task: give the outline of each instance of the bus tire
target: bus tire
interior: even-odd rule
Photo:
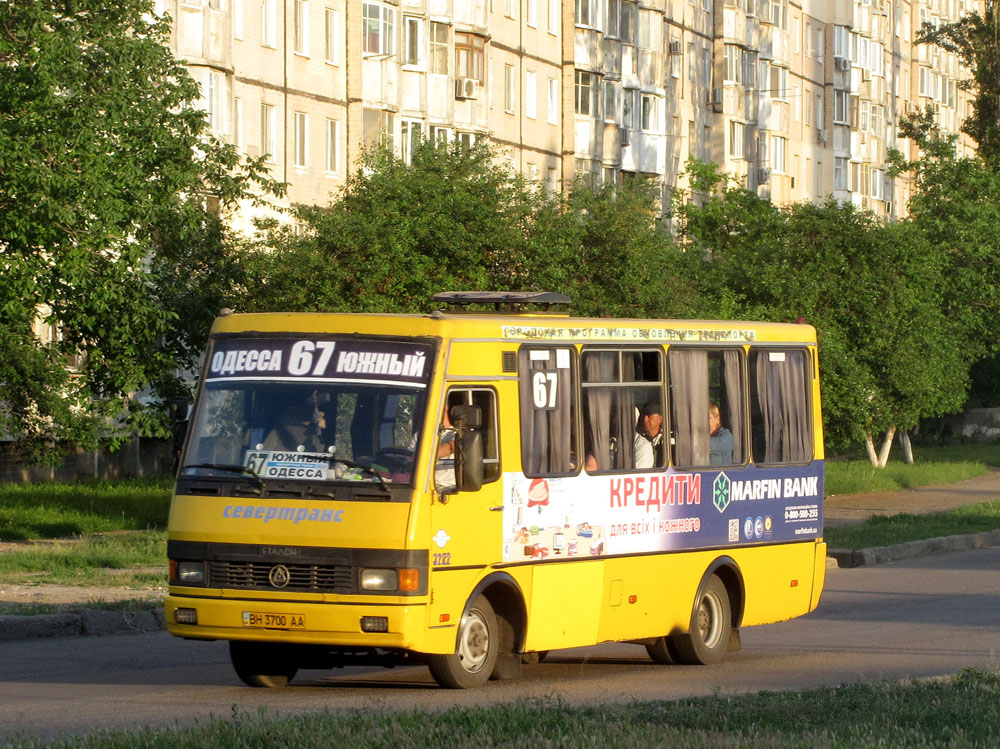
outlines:
[[[237,676],[246,684],[253,687],[277,688],[286,686],[297,673],[298,667],[289,657],[289,653],[278,646],[266,643],[234,641],[230,641],[230,657]]]
[[[479,688],[486,684],[492,674],[497,660],[499,640],[499,631],[495,614],[488,599],[480,595],[464,612],[459,628],[455,653],[442,655],[431,655],[428,660],[430,672],[437,683],[446,688],[462,689]]]
[[[653,643],[645,645],[646,649],[649,656],[655,663],[665,665],[675,664],[679,662],[676,646],[674,642],[673,637],[669,635],[657,638]]]
[[[720,662],[727,652],[732,628],[731,604],[726,586],[718,576],[711,575],[700,590],[694,608],[689,632],[673,636],[674,643],[678,662],[686,664],[708,665]]]

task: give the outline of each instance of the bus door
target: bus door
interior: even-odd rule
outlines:
[[[430,559],[432,568],[438,572],[458,567],[467,570],[498,562],[502,557],[502,486],[500,468],[497,393],[492,387],[477,385],[452,385],[446,392],[447,414],[441,414],[434,452],[433,491]],[[477,430],[482,438],[483,468],[483,485],[477,492],[459,491],[456,487],[456,443],[458,435],[450,417],[455,406],[472,406],[479,410],[480,424]]]

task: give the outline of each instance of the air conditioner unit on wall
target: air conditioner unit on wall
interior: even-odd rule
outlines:
[[[455,95],[456,99],[477,99],[480,85],[479,79],[469,78],[456,78]]]
[[[835,66],[836,70],[844,72],[850,71],[851,67],[851,62],[849,59],[841,57],[835,57]]]
[[[828,143],[830,140],[830,131],[827,129],[820,129],[818,136],[818,141],[821,143]]]
[[[771,177],[771,170],[767,168],[757,168],[757,184],[765,184],[769,182]]]

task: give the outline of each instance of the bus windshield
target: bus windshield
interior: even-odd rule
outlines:
[[[426,387],[414,364],[384,345],[373,345],[366,360],[358,356],[364,343],[263,341],[255,340],[238,342],[220,341],[211,359],[182,467],[182,475],[245,474],[250,480],[370,481],[412,484],[412,466],[426,410]],[[303,343],[313,345],[314,356],[303,362]],[[261,376],[259,360],[266,360],[269,376]],[[242,356],[227,356],[242,344]],[[246,367],[249,358],[256,366]],[[402,361],[410,362],[404,372]],[[247,348],[258,355],[246,355]],[[420,366],[427,359],[421,353]]]

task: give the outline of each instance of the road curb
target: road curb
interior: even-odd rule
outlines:
[[[835,564],[831,565],[828,560],[828,566],[844,567],[848,568],[878,564],[929,554],[1000,545],[1000,529],[970,534],[963,534],[912,541],[901,544],[866,548],[858,550],[842,549],[829,549],[827,558],[834,560]]]
[[[53,637],[60,637],[77,635],[100,636],[127,634],[136,634],[162,631],[166,629],[165,615],[162,608],[150,610],[125,612],[90,609],[54,614],[20,615],[0,615],[0,642]]]

